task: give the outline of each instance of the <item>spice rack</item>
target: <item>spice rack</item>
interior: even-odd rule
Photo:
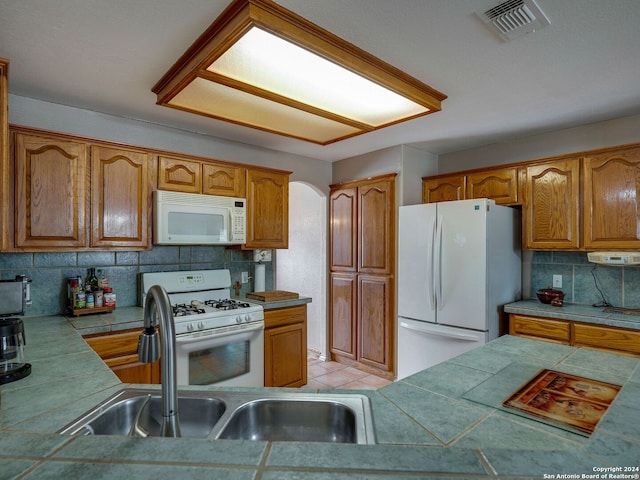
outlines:
[[[113,306],[102,306],[104,307],[84,308],[73,308],[69,307],[69,312],[74,316],[78,316],[94,314],[103,313],[110,313],[117,307]]]

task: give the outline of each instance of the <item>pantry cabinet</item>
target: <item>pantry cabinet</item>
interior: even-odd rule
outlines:
[[[288,181],[290,172],[249,168],[247,172],[247,197],[247,234],[245,248],[250,249],[288,249]]]
[[[306,385],[307,381],[307,309],[306,305],[295,306],[275,309],[265,309],[264,314],[265,327],[264,336],[265,386],[270,387],[300,387]]]
[[[54,137],[16,133],[14,140],[15,162],[15,223],[15,247],[19,249],[41,248],[76,247],[82,248],[87,246],[87,234],[85,226],[88,221],[88,174],[88,153],[85,143]]]
[[[357,274],[339,273],[332,272],[330,286],[331,310],[330,338],[331,350],[332,354],[353,360],[357,360],[357,337],[358,333],[357,322],[358,315],[357,294]]]
[[[385,275],[365,275],[358,275],[358,323],[357,327],[359,344],[358,349],[358,360],[362,364],[388,372],[394,364],[392,360],[395,323],[393,319],[393,277]]]
[[[543,249],[574,250],[580,248],[580,163],[578,158],[567,159],[545,162],[526,166],[522,215],[523,221],[523,247],[530,250]]]
[[[330,243],[330,270],[334,272],[356,272],[358,263],[357,252],[358,241],[357,237],[358,227],[358,187],[346,188],[333,189],[330,194],[330,211],[331,225],[330,232],[331,236]]]
[[[511,313],[509,317],[510,325],[510,334],[520,336],[574,346],[585,347],[627,355],[640,356],[640,331],[636,330],[605,325],[586,323],[570,320],[545,318]]]
[[[91,209],[92,213],[91,232],[91,247],[111,247],[148,248],[150,244],[150,215],[151,211],[149,177],[149,154],[143,151],[114,148],[106,146],[94,145],[91,150]]]
[[[587,155],[583,158],[584,176],[584,203],[583,207],[584,247],[589,250],[615,249],[624,250],[640,248],[640,147],[635,146],[630,148],[618,149],[594,155]]]
[[[119,378],[123,383],[160,384],[160,360],[150,364],[139,362],[137,353],[138,341],[141,329],[117,332],[84,336],[85,340],[91,347]]]
[[[393,290],[395,270],[395,173],[331,186],[330,199],[331,316],[330,325],[330,349],[332,359],[393,379],[394,361],[394,303]]]
[[[229,164],[222,164],[213,162],[163,155],[158,155],[158,189],[188,193],[217,195],[244,198],[246,194],[246,168]]]

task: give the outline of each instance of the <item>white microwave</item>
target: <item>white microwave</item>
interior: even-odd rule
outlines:
[[[154,245],[237,245],[246,243],[246,199],[242,198],[216,196],[165,191],[154,191]]]

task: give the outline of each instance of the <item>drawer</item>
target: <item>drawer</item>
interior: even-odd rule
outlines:
[[[636,355],[640,355],[640,332],[635,330],[630,330],[618,328],[577,323],[574,323],[574,344],[577,346],[587,346],[596,348],[612,350],[629,353]]]
[[[98,355],[104,359],[118,356],[135,354],[137,352],[138,340],[143,329],[137,330],[130,330],[123,332],[89,337],[85,337],[85,340]]]
[[[302,323],[306,321],[306,303],[305,305],[267,310],[264,311],[264,315],[265,329],[298,323]]]
[[[541,338],[568,344],[570,341],[570,326],[569,322],[558,320],[545,319],[536,317],[523,316],[518,314],[510,314],[510,334],[515,335]]]

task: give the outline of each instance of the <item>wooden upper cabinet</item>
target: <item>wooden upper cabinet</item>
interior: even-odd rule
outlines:
[[[85,225],[87,206],[87,152],[84,144],[59,138],[16,133],[14,140],[15,166],[15,248],[83,247],[87,245]]]
[[[237,166],[160,155],[158,159],[158,189],[188,193],[216,195],[245,198],[246,193],[246,168]]]
[[[241,167],[211,163],[203,163],[203,176],[202,193],[206,194],[245,198],[246,194],[246,169]]]
[[[578,159],[567,159],[526,166],[525,193],[523,205],[523,229],[524,249],[563,249],[568,250],[580,248],[579,229],[580,178],[580,163]]]
[[[584,233],[584,245],[586,249],[636,249],[640,248],[640,146],[586,157],[583,159],[584,171],[584,202],[583,211]]]
[[[200,162],[163,156],[158,156],[158,189],[172,191],[197,194],[202,193],[202,166]]]
[[[288,248],[288,173],[253,169],[247,169],[247,234],[245,248],[252,249],[271,249]]]
[[[466,175],[441,176],[434,178],[423,178],[422,189],[423,203],[433,203],[447,201],[461,200],[465,198],[466,182]]]
[[[358,187],[358,271],[362,273],[393,274],[393,269],[395,230],[395,177],[390,177],[364,183]]]
[[[497,204],[504,205],[515,205],[519,203],[518,188],[518,167],[482,171],[468,174],[466,181],[466,193],[465,198],[469,199],[484,198],[493,199]]]
[[[92,212],[91,247],[115,247],[150,248],[149,219],[150,212],[149,163],[149,154],[143,151],[126,150],[105,146],[93,145],[91,151],[91,206]]]
[[[331,237],[330,246],[330,253],[331,257],[330,268],[333,271],[342,271],[355,272],[357,268],[357,221],[358,217],[357,212],[357,187],[334,190],[330,192],[330,233]]]

